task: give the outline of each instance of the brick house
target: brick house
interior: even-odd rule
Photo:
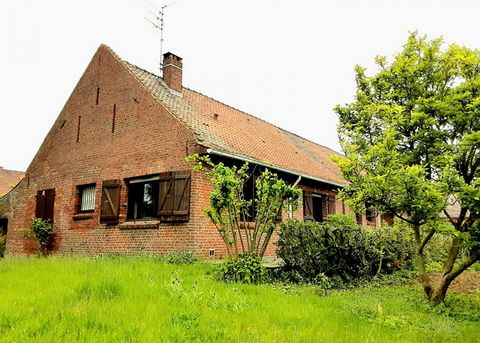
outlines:
[[[28,227],[33,216],[52,220],[56,238],[51,251],[58,254],[145,253],[163,253],[187,250],[203,257],[225,255],[225,250],[221,237],[202,210],[207,206],[211,185],[205,175],[192,171],[192,164],[185,162],[185,156],[195,153],[208,154],[215,160],[230,163],[250,162],[253,176],[263,168],[269,168],[286,180],[303,189],[303,205],[294,213],[282,212],[282,217],[306,218],[320,221],[329,213],[347,213],[346,205],[334,198],[338,190],[345,184],[336,165],[330,159],[335,152],[183,86],[182,81],[182,59],[170,53],[164,55],[163,79],[121,59],[107,46],[101,44],[27,170],[24,178],[15,189],[0,199],[0,217],[7,228],[7,254],[29,254],[35,249],[35,242],[25,237],[23,229]],[[266,253],[274,254],[273,244]]]

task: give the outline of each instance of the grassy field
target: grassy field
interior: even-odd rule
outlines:
[[[152,258],[51,258],[0,260],[0,342],[38,341],[43,342],[72,341],[97,342],[373,342],[480,342],[480,295],[450,296],[448,305],[431,309],[425,302],[416,286],[381,287],[332,292],[326,296],[319,296],[316,287],[273,285],[251,285],[227,284],[215,281],[212,275],[215,267],[209,264],[198,264],[179,266],[159,262]]]

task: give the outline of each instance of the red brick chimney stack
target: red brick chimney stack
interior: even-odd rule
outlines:
[[[169,52],[168,52],[163,55],[163,79],[168,86],[173,90],[179,93],[182,93],[182,66],[183,68],[182,58],[179,57]]]

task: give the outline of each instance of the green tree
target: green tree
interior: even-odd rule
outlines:
[[[194,155],[186,159],[198,162],[195,166],[195,170],[204,172],[210,179],[213,186],[213,190],[210,195],[210,206],[204,210],[217,228],[226,245],[227,251],[230,257],[238,257],[242,255],[254,255],[263,257],[276,226],[275,222],[278,214],[288,203],[292,203],[292,208],[295,209],[301,191],[290,186],[275,174],[266,169],[261,174],[255,181],[255,197],[251,201],[244,195],[246,182],[253,176],[249,172],[249,164],[245,163],[239,168],[235,166],[229,167],[222,163],[214,164],[208,156]],[[256,214],[252,220],[249,214],[254,206]]]
[[[359,66],[355,67],[357,91],[353,103],[335,107],[340,121],[338,129],[340,141],[348,159],[336,160],[349,183],[342,194],[356,211],[363,211],[366,203],[379,213],[389,213],[409,224],[415,235],[417,263],[421,275],[420,279],[427,298],[433,305],[443,302],[448,288],[452,281],[480,258],[480,56],[480,52],[453,44],[445,48],[441,39],[431,40],[412,32],[402,50],[389,62],[385,56],[376,57],[377,73],[367,77],[365,69]],[[442,278],[437,284],[433,283],[426,271],[424,250],[433,236],[446,231],[453,239],[443,266]],[[454,204],[460,208],[459,216],[452,216],[448,206]],[[451,225],[441,225],[440,212],[445,214]],[[464,258],[459,254],[462,249],[467,251]]]

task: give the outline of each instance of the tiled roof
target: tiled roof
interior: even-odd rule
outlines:
[[[308,177],[337,185],[344,185],[346,181],[342,178],[339,168],[331,160],[331,155],[339,155],[337,152],[270,124],[256,117],[224,104],[200,93],[184,87],[181,96],[170,89],[160,77],[122,60],[114,54],[152,95],[168,109],[171,114],[186,125],[195,135],[199,144],[219,152],[233,155],[237,157],[259,162],[265,165],[285,170]]]
[[[24,176],[24,172],[11,170],[3,169],[3,167],[0,167],[0,197],[4,195],[10,191]]]

